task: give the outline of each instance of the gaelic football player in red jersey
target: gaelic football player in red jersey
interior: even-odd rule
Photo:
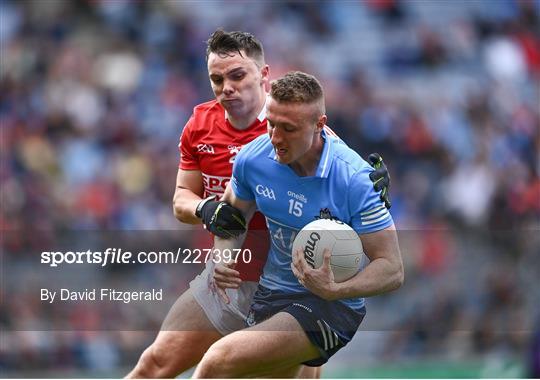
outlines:
[[[239,260],[235,268],[240,274],[241,282],[227,292],[227,301],[220,296],[213,285],[214,266],[212,262],[208,263],[204,271],[190,283],[190,288],[180,296],[168,314],[156,339],[142,354],[136,367],[126,376],[132,378],[172,378],[196,365],[210,346],[225,335],[245,327],[245,321],[269,249],[269,240],[264,217],[257,212],[247,227],[240,211],[219,200],[225,189],[232,173],[232,164],[236,155],[244,145],[261,135],[267,133],[266,110],[267,87],[269,83],[269,68],[265,61],[262,45],[253,35],[243,32],[227,32],[217,29],[207,42],[206,57],[210,82],[216,99],[196,106],[182,133],[179,146],[180,160],[173,203],[174,215],[182,222],[192,224],[203,223],[207,230],[220,237],[236,236],[250,229],[243,247],[252,251],[251,260]],[[370,161],[379,167],[374,173],[372,180],[389,208],[388,192],[389,178],[386,168],[378,156],[371,156]],[[318,368],[305,367],[299,376],[312,378],[320,375]]]

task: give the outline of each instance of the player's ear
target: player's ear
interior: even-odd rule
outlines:
[[[260,70],[261,74],[261,84],[265,83],[264,84],[266,85],[269,81],[269,65],[265,64]]]
[[[320,133],[326,124],[327,120],[327,116],[323,114],[323,115],[320,116],[317,122],[316,131],[316,133]]]

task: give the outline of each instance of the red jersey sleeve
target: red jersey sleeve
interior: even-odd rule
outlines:
[[[186,124],[182,132],[180,139],[179,145],[180,159],[179,164],[179,168],[185,170],[200,170],[199,162],[197,158],[196,151],[193,146],[191,142],[191,136],[194,120],[193,114]]]

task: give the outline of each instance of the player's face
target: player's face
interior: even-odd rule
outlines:
[[[220,54],[210,53],[208,59],[208,72],[212,88],[217,100],[227,111],[232,117],[240,119],[249,116],[254,112],[258,112],[266,96],[265,87],[268,82],[268,66],[259,67],[255,61],[249,57],[242,51],[242,54],[236,53]]]
[[[317,106],[312,104],[284,103],[279,103],[270,97],[267,104],[268,133],[275,150],[278,162],[285,164],[292,164],[301,160],[312,150],[326,121],[326,115],[319,115]]]

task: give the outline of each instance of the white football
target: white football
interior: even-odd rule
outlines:
[[[313,268],[319,268],[323,262],[323,253],[325,248],[328,248],[332,254],[330,263],[334,276],[335,282],[342,282],[351,278],[360,270],[368,258],[364,255],[362,243],[356,232],[348,225],[340,221],[331,219],[318,219],[303,227],[299,232],[293,243],[293,252],[299,249],[303,252],[304,260]]]

